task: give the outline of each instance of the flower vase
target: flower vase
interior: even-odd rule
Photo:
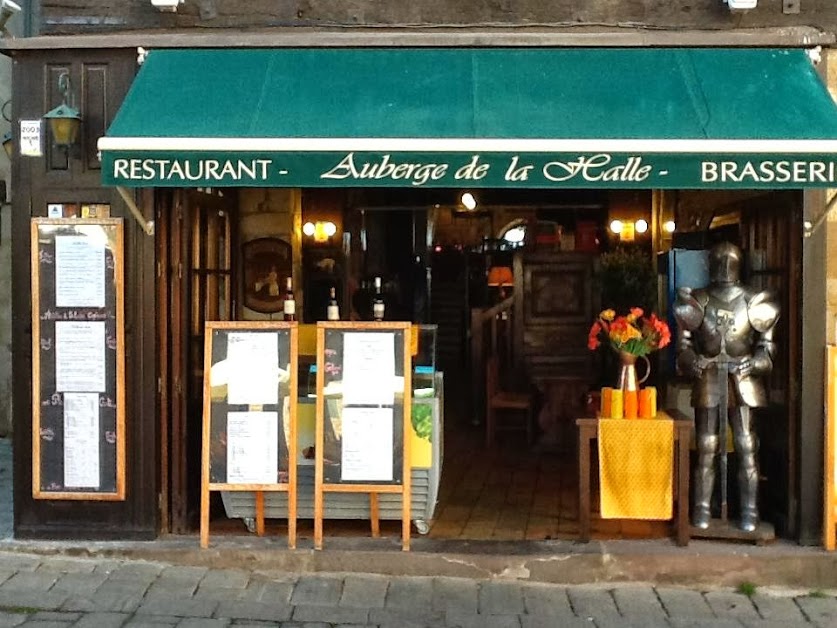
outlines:
[[[626,392],[634,392],[638,391],[641,384],[645,382],[650,373],[650,362],[646,356],[639,356],[623,351],[619,351],[620,367],[616,388]],[[636,362],[638,358],[642,358],[645,362],[646,366],[646,372],[642,378],[638,380],[636,368]]]
[[[639,385],[646,380],[650,372],[650,368],[646,368],[646,373],[642,379],[637,379],[636,366],[637,356],[627,352],[620,352],[620,370],[616,388],[622,390],[623,404],[623,417],[627,419],[637,419],[639,416],[638,408],[639,404]],[[646,362],[646,367],[651,366],[645,356],[641,356]]]

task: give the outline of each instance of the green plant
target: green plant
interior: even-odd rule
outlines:
[[[413,429],[419,438],[430,440],[432,433],[432,408],[427,404],[413,404],[412,417],[411,415]]]
[[[601,309],[613,309],[617,311],[626,311],[633,307],[639,307],[647,311],[656,310],[657,294],[657,284],[650,253],[647,249],[640,247],[630,247],[622,245],[609,252],[602,254],[600,258],[600,269],[598,277],[601,289]]]
[[[818,589],[817,590],[813,590],[808,593],[808,597],[815,598],[825,598],[829,596],[823,591]]]
[[[748,597],[752,597],[756,593],[757,589],[757,585],[748,581],[746,581],[739,584],[736,590],[739,593]]]

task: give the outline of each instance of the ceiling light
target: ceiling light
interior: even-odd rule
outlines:
[[[636,232],[641,234],[647,232],[648,228],[648,224],[646,220],[640,219],[635,222],[635,228]]]
[[[610,230],[615,234],[620,234],[624,227],[624,223],[620,220],[617,219],[610,222]]]
[[[469,192],[464,192],[461,197],[461,203],[466,209],[470,210],[474,210],[477,206],[477,202],[473,194]]]
[[[673,233],[676,229],[676,224],[673,220],[669,220],[664,222],[663,226],[663,230],[668,233]]]

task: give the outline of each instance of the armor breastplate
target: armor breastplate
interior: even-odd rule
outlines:
[[[693,334],[697,352],[707,358],[716,357],[724,350],[729,357],[738,358],[752,355],[752,341],[754,332],[748,316],[746,295],[743,291],[736,289],[733,294],[723,294],[730,289],[724,288],[720,290],[709,290],[702,323]]]

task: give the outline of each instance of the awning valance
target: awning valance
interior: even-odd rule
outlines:
[[[774,188],[837,187],[837,108],[804,50],[790,49],[598,48],[594,49],[514,48],[466,49],[398,48],[329,49],[212,49],[152,50],[105,137],[99,140],[105,184],[127,186],[434,187],[605,188]]]

